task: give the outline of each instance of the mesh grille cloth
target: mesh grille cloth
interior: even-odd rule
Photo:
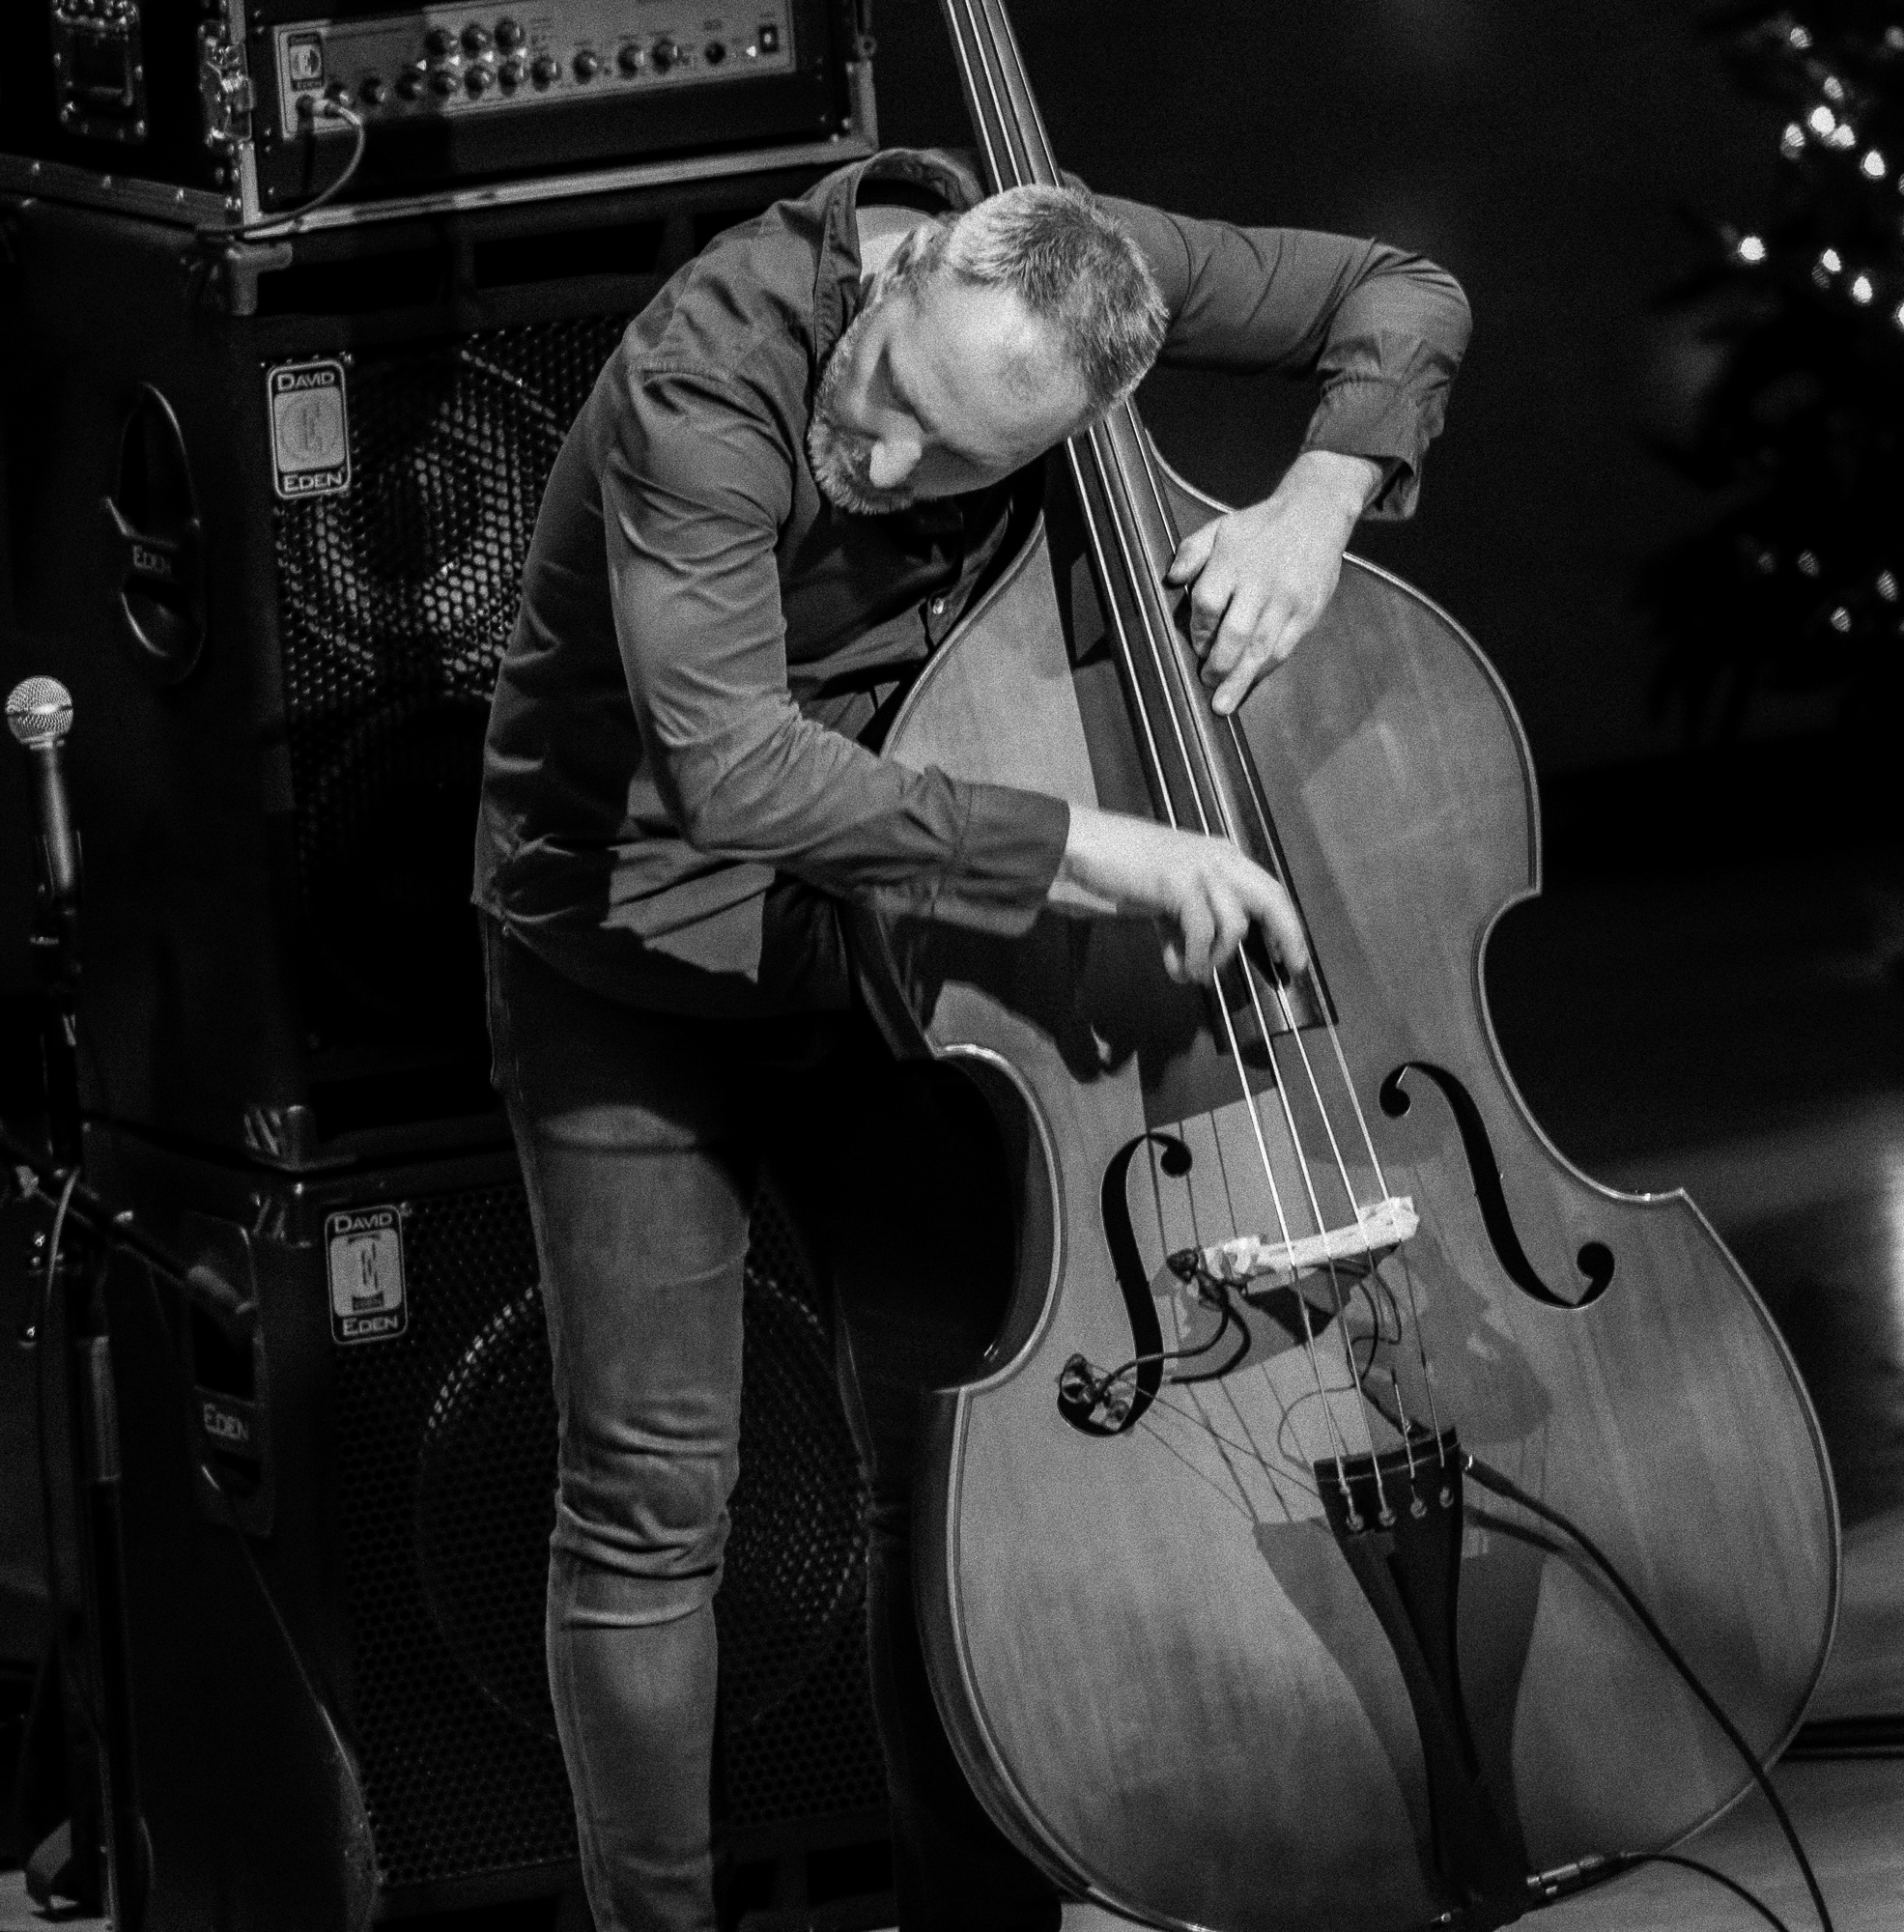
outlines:
[[[415,1199],[404,1225],[411,1325],[398,1340],[340,1350],[337,1364],[337,1463],[356,1670],[355,1731],[384,1885],[393,1887],[483,1874],[574,1856],[569,1791],[550,1719],[542,1664],[541,1613],[554,1463],[554,1424],[531,1229],[520,1185]],[[760,1828],[884,1804],[884,1787],[865,1681],[862,1503],[849,1437],[832,1387],[830,1348],[796,1250],[771,1202],[762,1203],[749,1258],[741,1487],[721,1599],[727,1776],[734,1825]]]
[[[548,475],[567,431],[622,331],[623,317],[581,317],[359,354],[348,374],[352,484],[346,493],[276,505],[275,552],[298,889],[307,933],[322,969],[373,1015],[426,1022],[449,1009],[460,1026],[481,1025],[473,999],[443,1001],[444,975],[478,976],[468,902],[469,851],[488,698],[517,613],[522,570]]]

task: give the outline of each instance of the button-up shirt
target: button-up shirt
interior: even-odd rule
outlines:
[[[1063,853],[1069,809],[1048,795],[904,768],[872,748],[893,697],[950,632],[1003,536],[1010,484],[872,518],[838,510],[818,491],[805,450],[810,412],[828,355],[864,302],[855,211],[879,199],[963,210],[979,186],[949,156],[887,150],[719,237],[632,322],[564,442],[548,485],[526,567],[520,616],[498,675],[487,742],[473,897],[559,971],[614,998],[670,1012],[767,1013],[843,1005],[850,981],[838,901],[1017,934],[1036,919]],[[1372,242],[1190,219],[1107,197],[1101,204],[1132,236],[1157,279],[1170,314],[1164,363],[1308,376],[1321,392],[1303,445],[1372,458],[1385,476],[1372,514],[1407,515],[1467,332],[1467,307],[1453,278],[1423,260]]]

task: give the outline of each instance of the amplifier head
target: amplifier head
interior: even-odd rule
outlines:
[[[24,33],[9,45],[9,74],[47,79],[0,89],[0,185],[192,224],[253,224],[338,189],[309,220],[328,226],[417,212],[700,179],[742,170],[838,165],[875,146],[867,39],[847,0],[477,0],[475,5],[395,7],[387,0],[21,0]],[[353,164],[354,131],[336,105],[362,125],[362,155]]]

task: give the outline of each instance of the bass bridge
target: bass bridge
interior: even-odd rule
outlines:
[[[1184,1281],[1204,1276],[1239,1288],[1245,1299],[1293,1285],[1298,1278],[1326,1269],[1338,1269],[1354,1278],[1370,1271],[1389,1253],[1414,1236],[1420,1222],[1410,1196],[1392,1196],[1357,1211],[1355,1222],[1308,1236],[1279,1238],[1243,1234],[1202,1248],[1180,1250],[1167,1258],[1172,1271]]]

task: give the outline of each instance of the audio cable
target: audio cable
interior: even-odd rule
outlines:
[[[345,121],[354,130],[353,153],[339,175],[329,185],[298,207],[238,225],[203,224],[195,231],[200,240],[210,242],[240,242],[298,232],[299,224],[312,213],[331,203],[349,187],[362,164],[368,132],[362,116],[342,100],[327,97],[314,106],[304,133],[315,149],[317,120]]]
[[[317,1716],[337,1784],[355,1813],[349,1843],[359,1857],[371,1838],[362,1782],[270,1581],[260,1565],[234,1501],[213,1461],[188,1366],[183,1356],[157,1285],[162,1275],[188,1305],[202,1308],[222,1329],[248,1333],[258,1318],[257,1303],[244,1299],[207,1266],[182,1267],[163,1246],[137,1227],[129,1212],[116,1213],[81,1181],[78,1169],[43,1174],[39,1159],[0,1123],[0,1145],[23,1200],[36,1198],[53,1207],[53,1220],[39,1284],[40,1312],[35,1331],[37,1429],[48,1583],[55,1616],[63,1613],[51,1471],[47,1449],[44,1381],[55,1287],[68,1220],[76,1221],[104,1245],[127,1253],[135,1261],[156,1319],[171,1346],[161,1351],[186,1406],[193,1440],[200,1444],[194,1469],[218,1501],[217,1522],[234,1540],[302,1690]],[[76,1685],[74,1702],[96,1747],[102,1737],[99,1718],[88,1696]]]
[[[1538,1498],[1498,1470],[1464,1452],[1462,1468],[1479,1487],[1522,1508],[1561,1533],[1581,1551],[1606,1577],[1672,1669],[1690,1689],[1734,1748],[1770,1807],[1804,1880],[1823,1932],[1835,1932],[1833,1920],[1811,1864],[1791,1817],[1748,1742],[1599,1544],[1566,1515]],[[1733,1890],[1780,1932],[1786,1932],[1783,1922],[1745,1888],[1714,1868],[1679,1855],[1664,1853],[1616,1855],[1593,1869],[1585,1884],[1571,1889],[1586,1889],[1646,1862],[1681,1864]]]

